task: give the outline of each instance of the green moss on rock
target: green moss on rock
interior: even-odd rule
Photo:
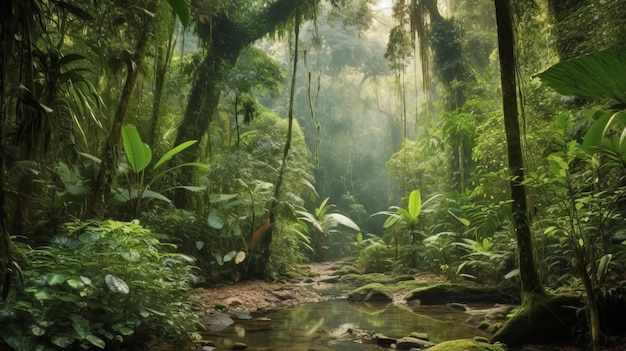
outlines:
[[[577,314],[577,309],[583,306],[581,298],[575,295],[562,294],[560,295],[543,295],[537,294],[528,302],[518,310],[513,317],[504,324],[503,328],[497,331],[495,335],[490,339],[493,341],[499,341],[512,347],[516,347],[526,343],[535,343],[539,344],[561,342],[572,342],[572,328],[579,323],[579,318]]]
[[[443,283],[422,288],[418,288],[411,291],[406,295],[406,300],[411,301],[420,300],[422,304],[433,305],[457,302],[465,303],[474,302],[483,302],[516,303],[515,298],[503,293],[492,287],[465,284]]]
[[[356,286],[363,286],[367,285],[371,283],[388,284],[392,284],[396,282],[396,280],[393,276],[389,274],[377,273],[369,273],[367,274],[349,274],[341,276],[341,280],[344,282],[348,282]]]
[[[491,344],[470,339],[462,339],[458,340],[454,340],[443,342],[432,347],[427,349],[430,351],[506,351],[506,349],[503,345],[499,344]]]
[[[364,286],[358,288],[354,290],[348,295],[347,300],[350,301],[380,301],[387,302],[394,301],[390,293],[390,289],[382,284],[378,283],[371,283]]]

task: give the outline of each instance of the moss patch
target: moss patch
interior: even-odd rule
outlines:
[[[355,286],[364,286],[372,283],[387,284],[393,284],[396,282],[396,278],[389,274],[378,273],[360,274],[356,274],[348,274],[341,276],[341,280],[352,284]]]
[[[416,280],[402,280],[404,281],[399,281],[393,288],[394,291],[411,291],[415,289],[427,287],[429,284],[429,282]]]
[[[460,340],[454,340],[448,341],[438,344],[433,347],[427,349],[430,351],[507,351],[502,345],[498,344],[491,344],[477,341],[470,339],[462,339]]]
[[[411,291],[406,295],[406,301],[420,300],[422,304],[433,305],[456,302],[465,303],[490,301],[502,303],[516,303],[515,298],[499,291],[495,288],[475,285],[465,284],[444,283],[422,288],[418,288]]]
[[[348,301],[383,301],[387,302],[394,301],[390,293],[390,289],[383,285],[379,283],[370,283],[370,284],[360,287],[356,289],[349,294],[347,298]]]

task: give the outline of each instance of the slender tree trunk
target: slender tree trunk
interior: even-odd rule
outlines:
[[[532,294],[541,294],[543,291],[538,274],[535,268],[532,238],[527,212],[526,193],[523,185],[524,177],[524,164],[521,143],[518,110],[516,76],[515,46],[510,0],[494,0],[495,4],[498,36],[499,57],[500,63],[503,111],[507,144],[508,163],[511,180],[510,187],[512,206],[513,223],[517,241],[518,259],[521,282],[522,302],[532,298]]]
[[[157,50],[157,54],[155,58],[155,88],[150,130],[150,136],[148,142],[149,146],[154,146],[157,138],[159,115],[161,111],[161,106],[164,88],[168,72],[175,47],[175,28],[177,27],[173,22],[170,28],[169,39],[165,48],[161,47]],[[174,16],[173,21],[177,20]]]
[[[282,161],[277,180],[275,184],[274,192],[274,196],[269,209],[269,219],[271,226],[267,233],[263,237],[260,242],[261,256],[258,263],[257,275],[264,276],[271,254],[271,246],[273,234],[273,225],[276,221],[276,217],[284,176],[286,172],[288,158],[291,146],[294,115],[294,106],[296,78],[298,60],[300,21],[300,13],[296,11],[294,34],[294,54],[293,69],[291,79],[290,94],[288,112],[288,128],[283,153]]]
[[[126,114],[138,76],[139,70],[147,51],[148,41],[148,30],[146,30],[139,40],[134,57],[127,64],[127,74],[125,83],[107,141],[101,156],[101,164],[97,179],[92,191],[90,206],[92,213],[98,217],[103,217],[105,213],[111,187],[114,183],[118,161],[118,151],[122,128]]]

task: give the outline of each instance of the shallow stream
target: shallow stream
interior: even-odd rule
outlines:
[[[468,315],[447,306],[418,306],[412,307],[400,306],[389,303],[352,303],[342,299],[303,304],[287,309],[276,310],[260,314],[253,314],[251,319],[235,319],[235,323],[222,330],[207,330],[204,337],[214,342],[217,350],[230,350],[234,342],[241,342],[247,345],[249,350],[291,350],[298,351],[359,350],[381,350],[375,344],[357,335],[362,332],[377,332],[392,338],[408,336],[413,332],[426,333],[435,344],[447,340],[488,335],[465,324]]]

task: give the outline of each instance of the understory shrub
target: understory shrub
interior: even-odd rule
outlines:
[[[28,260],[23,270],[23,286],[13,289],[0,308],[0,349],[9,348],[20,351],[107,349],[129,348],[133,345],[140,345],[151,339],[161,338],[186,342],[190,341],[199,325],[198,317],[193,312],[189,298],[190,286],[194,279],[193,258],[174,252],[173,245],[161,243],[153,233],[137,224],[110,220],[101,222],[73,223],[65,225],[66,235],[55,237],[49,245],[35,248],[24,247]]]
[[[361,250],[357,262],[358,266],[366,273],[380,273],[392,271],[394,262],[392,253],[388,246],[383,241],[372,241]]]

